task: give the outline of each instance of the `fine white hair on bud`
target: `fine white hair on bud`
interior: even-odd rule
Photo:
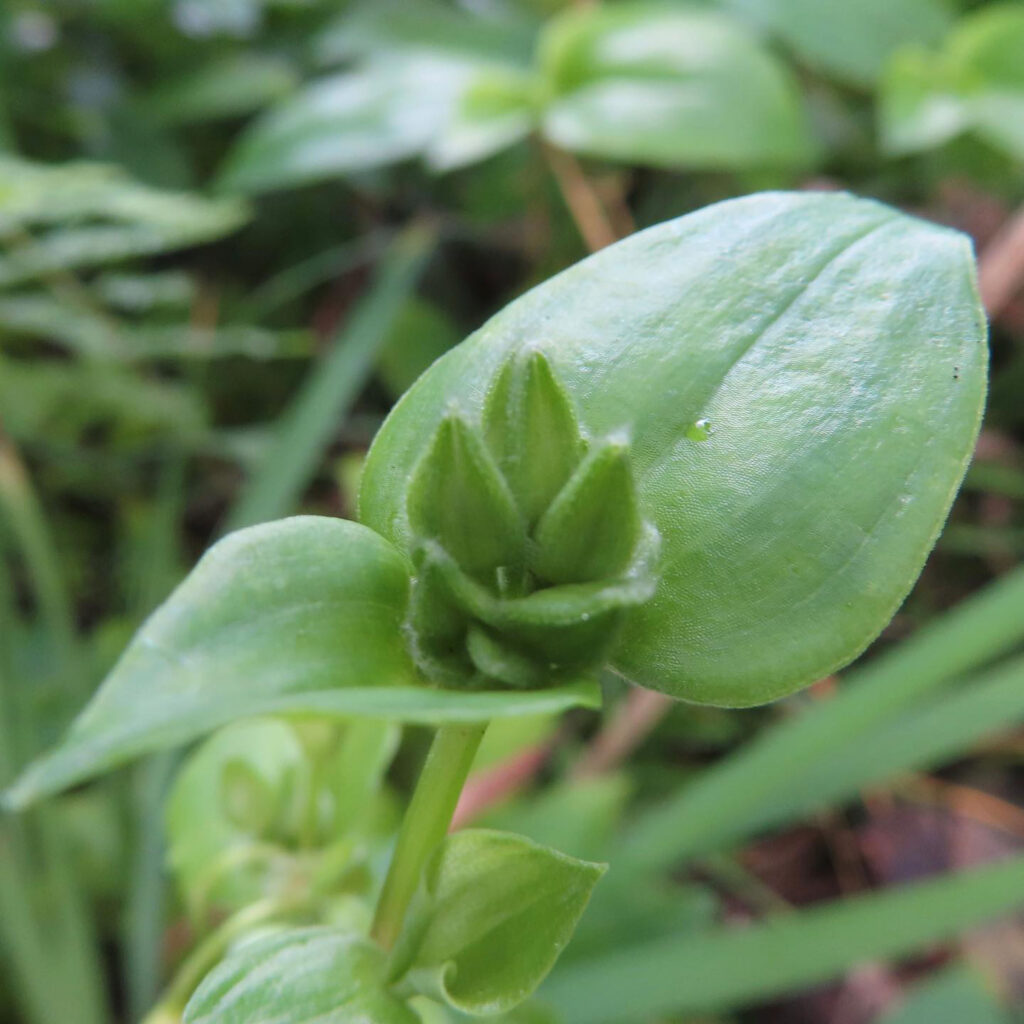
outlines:
[[[646,600],[652,594],[656,530],[641,518],[629,458],[629,434],[622,429],[599,441],[589,443],[569,397],[540,348],[532,346],[508,358],[490,383],[481,420],[475,423],[450,406],[413,475],[407,497],[408,518],[414,534],[413,558],[417,567],[405,629],[411,653],[424,675],[443,686],[528,688],[545,685],[560,673],[575,675],[601,667],[613,642],[624,610]]]

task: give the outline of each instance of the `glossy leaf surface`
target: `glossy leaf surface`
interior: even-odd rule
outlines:
[[[418,1024],[419,1017],[387,990],[383,982],[384,956],[379,949],[360,937],[325,926],[284,931],[247,942],[235,950],[206,977],[186,1008],[182,1024],[354,1024]]]
[[[599,157],[663,166],[718,167],[804,164],[814,153],[798,92],[786,69],[739,22],[716,13],[687,8],[632,3],[612,6],[578,8],[556,20],[544,31],[540,61],[550,99],[543,116],[543,133],[560,147]]]
[[[399,553],[373,532],[352,522],[316,517],[297,517],[232,533],[210,549],[186,580],[142,627],[85,711],[79,716],[60,748],[30,768],[18,786],[22,799],[59,788],[147,751],[184,742],[235,718],[263,711],[262,703],[293,693],[354,687],[407,685],[416,681],[399,630],[408,584],[408,568]]]
[[[429,995],[442,998],[459,1011],[477,1015],[508,1011],[531,994],[547,974],[570,937],[605,866],[576,859],[513,834],[486,830],[465,830],[448,837],[427,866],[422,884],[392,957],[391,975],[395,980],[407,975],[407,983]]]
[[[640,512],[663,536],[658,588],[650,602],[630,610],[613,661],[631,680],[688,700],[746,706],[786,694],[852,660],[884,626],[910,588],[941,527],[973,446],[984,397],[986,365],[985,326],[977,298],[971,249],[963,236],[847,195],[766,193],[720,204],[640,233],[589,258],[517,300],[429,370],[395,408],[372,447],[362,484],[361,518],[403,549],[411,544],[406,508],[406,481],[440,422],[453,406],[472,419],[480,416],[486,390],[510,354],[529,346],[542,350],[574,403],[583,427],[593,436],[627,433]],[[703,442],[691,440],[694,422],[707,418],[713,430]]]

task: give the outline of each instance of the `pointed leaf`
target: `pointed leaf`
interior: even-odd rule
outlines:
[[[390,973],[393,980],[407,975],[407,984],[444,999],[457,1010],[476,1015],[506,1012],[530,995],[548,973],[570,937],[605,866],[576,859],[513,834],[484,830],[467,830],[448,836],[426,869],[423,882],[393,954]]]
[[[530,566],[540,578],[554,584],[610,580],[626,570],[641,535],[642,529],[628,456],[628,444],[609,440],[592,451],[543,516],[534,534],[536,549]]]
[[[484,411],[484,428],[487,442],[518,503],[530,529],[570,477],[583,453],[583,442],[571,403],[542,353],[536,350],[509,360],[492,386]]]
[[[522,563],[526,537],[523,524],[508,487],[476,432],[458,414],[448,414],[438,428],[429,450],[417,468],[409,489],[408,514],[412,530],[423,540],[435,540],[457,561],[464,571],[490,581],[498,568]]]
[[[398,552],[373,531],[352,522],[316,517],[296,517],[232,533],[210,549],[190,575],[144,625],[60,746],[29,768],[16,786],[14,799],[23,801],[54,791],[148,751],[183,743],[232,719],[261,712],[272,699],[304,691],[414,683],[416,678],[400,632],[408,584],[408,567]]]
[[[236,948],[204,979],[186,1007],[182,1024],[354,1024],[420,1024],[417,1015],[387,990],[383,980],[384,954],[362,937],[325,926],[287,930],[248,941]]]
[[[212,702],[207,715],[188,722],[192,736],[215,729],[237,718],[261,715],[296,715],[343,719],[360,717],[436,727],[446,723],[481,723],[497,718],[522,718],[540,715],[555,715],[576,707],[595,709],[601,707],[601,690],[596,681],[583,675],[540,690],[521,692],[505,690],[452,691],[426,686],[419,680],[409,685],[354,686],[260,696],[247,694],[244,701]],[[59,747],[33,765],[10,788],[0,794],[0,807],[17,809],[136,755],[136,749],[120,736],[109,751],[98,742],[95,751],[72,744],[69,736],[67,748]],[[179,741],[145,734],[139,744],[148,750],[148,744],[170,745]]]
[[[687,699],[729,705],[752,705],[790,692],[848,663],[878,634],[911,587],[943,523],[973,447],[984,398],[987,354],[970,244],[963,236],[847,194],[767,193],[721,203],[612,245],[514,302],[422,376],[385,423],[367,458],[360,502],[361,518],[404,548],[411,542],[402,514],[408,478],[452,401],[471,415],[484,404],[483,382],[493,381],[512,354],[543,340],[544,352],[592,437],[628,430],[639,511],[663,537],[656,594],[649,602],[630,610],[613,661],[631,680]],[[687,433],[704,418],[714,430],[700,443]]]

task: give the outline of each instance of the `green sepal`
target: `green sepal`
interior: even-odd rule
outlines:
[[[655,588],[654,569],[659,549],[659,536],[652,527],[644,530],[633,562],[626,573],[612,580],[549,587],[518,598],[497,598],[487,589],[463,573],[457,563],[438,545],[425,545],[422,564],[443,579],[452,598],[468,612],[496,629],[513,629],[519,627],[560,627],[588,621],[603,613],[640,604],[649,599]]]
[[[577,676],[598,668],[609,653],[622,620],[621,609],[647,600],[652,594],[656,531],[640,517],[625,441],[605,440],[591,455],[571,403],[546,356],[531,348],[505,361],[493,376],[479,420],[471,424],[449,409],[413,476],[407,508],[415,570],[405,628],[409,649],[418,668],[430,680],[446,688],[477,689],[496,684],[521,689],[538,687],[561,675]]]
[[[388,980],[398,984],[398,991],[416,992],[440,999],[462,1012],[481,1016],[506,1012],[531,995],[550,970],[568,942],[606,866],[573,858],[518,835],[487,830],[465,830],[448,837],[433,855],[391,957]]]
[[[544,355],[534,349],[509,359],[495,378],[484,407],[483,422],[485,438],[518,503],[528,528],[532,528],[579,463],[585,447],[571,402]]]
[[[184,1010],[183,1024],[253,1024],[260,1021],[272,1021],[276,1024],[400,1024],[419,1024],[419,1018],[405,1003],[389,991],[384,981],[385,955],[364,937],[332,927],[319,926],[287,929],[244,942],[235,949],[204,979]]]
[[[445,547],[466,571],[482,579],[492,580],[498,567],[519,565],[523,560],[526,540],[524,525],[509,488],[477,433],[456,413],[450,412],[441,422],[425,455],[417,467],[409,488],[407,509],[411,528],[419,540],[435,540]]]
[[[432,576],[436,586],[443,585],[447,592],[446,599],[501,635],[503,646],[535,660],[546,678],[551,679],[562,673],[574,674],[599,666],[616,638],[621,611],[650,599],[655,587],[653,567],[658,552],[658,536],[652,527],[643,532],[634,562],[627,574],[611,581],[550,587],[516,599],[496,597],[492,592],[465,574],[450,556],[438,545],[426,545],[422,553],[424,570]],[[474,659],[478,669],[483,664]]]
[[[465,688],[469,679],[474,675],[474,668],[465,646],[468,623],[466,613],[456,602],[436,558],[430,557],[430,550],[442,551],[445,563],[454,561],[437,543],[423,545],[416,553],[416,575],[412,581],[405,629],[409,651],[417,668],[430,681],[444,687]]]
[[[534,533],[530,567],[540,579],[551,584],[581,583],[614,578],[627,568],[639,539],[642,527],[628,455],[628,445],[622,440],[608,440],[592,451],[544,513]]]
[[[527,656],[503,641],[491,631],[481,625],[474,625],[467,631],[466,650],[474,665],[484,678],[493,679],[517,689],[531,689],[543,684],[545,677],[543,669]]]

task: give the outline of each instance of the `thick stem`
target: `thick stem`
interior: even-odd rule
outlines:
[[[487,724],[444,725],[437,731],[402,823],[391,864],[380,895],[372,928],[372,936],[384,949],[391,949],[399,934],[410,902],[418,886],[425,863],[447,832],[461,791]]]

